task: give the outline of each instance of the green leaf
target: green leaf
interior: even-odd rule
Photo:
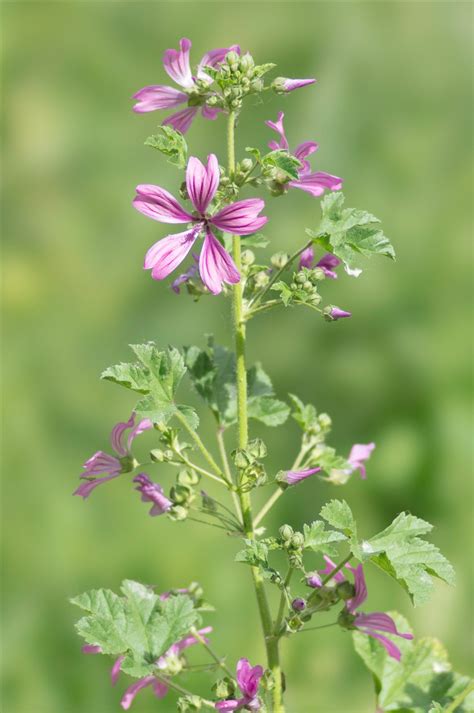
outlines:
[[[418,605],[428,600],[431,594],[433,587],[432,577],[437,577],[450,584],[454,584],[455,580],[454,570],[448,560],[443,556],[435,545],[421,538],[421,536],[431,531],[432,525],[423,520],[412,515],[401,512],[385,530],[366,541],[362,542],[360,553],[356,555],[362,560],[369,559],[376,565],[390,576],[397,580],[409,594],[414,604]]]
[[[144,144],[158,150],[168,158],[169,163],[175,165],[179,168],[184,168],[187,161],[187,153],[188,149],[186,141],[183,135],[170,126],[162,126],[158,128],[161,133],[148,137]]]
[[[360,558],[360,548],[357,539],[357,526],[351,510],[348,504],[343,500],[332,500],[322,507],[320,515],[331,525],[335,528],[342,531],[350,540],[351,549],[354,555]]]
[[[305,231],[318,243],[341,259],[344,263],[347,270],[356,275],[360,273],[361,257],[369,257],[373,254],[380,254],[395,260],[395,253],[392,245],[379,226],[380,220],[368,212],[350,208],[343,208],[345,198],[342,192],[330,192],[325,195],[321,202],[322,217],[320,225],[317,231],[309,230]]]
[[[103,654],[121,655],[125,656],[121,669],[132,676],[141,677],[153,672],[158,658],[169,649],[171,645],[185,636],[196,622],[198,617],[191,598],[180,595],[161,601],[151,588],[130,580],[125,580],[122,584],[122,598],[109,590],[94,590],[83,594],[70,601],[87,612],[87,616],[80,619],[76,626],[79,633],[89,644],[100,645]]]
[[[235,355],[226,348],[216,345],[209,339],[207,350],[193,346],[184,348],[186,364],[195,389],[208,405],[221,426],[227,427],[237,422],[237,396]],[[247,371],[248,393],[248,416],[269,426],[277,426],[283,423],[287,419],[289,412],[288,405],[274,397],[274,390],[270,379],[259,363]]]
[[[235,561],[247,564],[254,567],[258,567],[265,578],[277,584],[281,584],[282,580],[280,573],[268,564],[268,555],[269,547],[263,542],[255,540],[245,539],[246,547],[238,552],[235,557]],[[270,548],[275,550],[275,547]]]
[[[320,520],[311,523],[310,525],[304,523],[304,536],[305,538],[304,547],[311,549],[316,552],[321,552],[330,556],[336,556],[338,552],[338,546],[335,544],[348,539],[343,533],[333,530],[326,530],[324,522]]]
[[[299,175],[298,171],[301,167],[301,163],[296,157],[291,155],[287,150],[278,149],[269,153],[262,158],[264,167],[272,167],[277,169],[283,174],[281,177],[283,182],[291,180],[297,180]]]
[[[296,395],[288,394],[293,407],[291,416],[298,424],[304,432],[310,431],[317,423],[317,411],[313,404],[304,404]]]
[[[375,678],[378,708],[381,712],[392,711],[411,713],[423,713],[427,711],[448,710],[458,713],[465,713],[474,709],[474,695],[467,692],[470,682],[469,678],[453,672],[446,652],[441,643],[435,639],[429,638],[409,641],[398,637],[392,638],[403,654],[399,662],[388,656],[383,646],[376,640],[355,630],[352,635],[355,649]],[[406,620],[396,612],[389,612],[400,632],[411,632],[410,628]],[[460,706],[449,707],[460,698]]]
[[[256,233],[249,236],[242,236],[242,246],[245,248],[265,248],[270,244],[270,240],[261,233]]]
[[[192,428],[196,429],[199,423],[198,417],[194,410],[188,406],[177,405],[174,400],[177,389],[182,378],[186,371],[183,357],[177,348],[170,347],[163,351],[159,350],[153,342],[130,346],[138,358],[136,363],[123,363],[107,368],[100,377],[113,382],[144,395],[135,406],[135,411],[140,418],[149,418],[155,423],[166,423],[174,415],[181,412],[189,422]]]
[[[293,292],[288,284],[283,281],[279,281],[272,285],[271,290],[275,291],[280,293],[280,298],[284,306],[286,307],[290,305],[292,301],[293,297]]]

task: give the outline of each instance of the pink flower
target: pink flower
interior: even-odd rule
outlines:
[[[180,89],[163,85],[152,85],[144,87],[132,97],[138,101],[133,108],[134,112],[141,113],[176,107],[186,103],[192,97],[193,101],[192,105],[169,116],[163,121],[163,125],[169,125],[184,134],[189,128],[200,108],[203,118],[215,120],[220,110],[205,105],[206,95],[206,84],[212,84],[212,80],[204,70],[205,66],[216,67],[224,60],[227,53],[231,50],[240,53],[240,48],[236,45],[226,48],[221,48],[209,51],[202,58],[197,67],[196,76],[192,75],[189,56],[192,42],[184,37],[180,42],[180,50],[169,49],[165,51],[163,58],[164,69],[171,78],[179,85]]]
[[[121,706],[124,710],[128,710],[136,696],[142,689],[151,686],[156,697],[161,699],[168,693],[168,686],[160,681],[155,676],[151,675],[139,679],[127,688],[121,700]],[[180,655],[184,650],[197,643],[199,643],[197,639],[190,635],[172,645],[156,662],[157,669],[162,670],[166,670],[168,664],[172,658]],[[112,685],[115,685],[120,674],[121,666],[125,656],[119,656],[114,663],[111,672],[111,677]],[[82,652],[86,654],[97,654],[102,653],[101,647],[96,645],[86,645],[82,647]],[[202,636],[212,631],[212,627],[206,627],[197,632]]]
[[[310,246],[303,251],[300,256],[299,267],[300,269],[304,267],[309,269],[318,267],[323,271],[325,276],[330,279],[337,279],[337,273],[333,270],[342,263],[337,257],[330,253],[327,253],[314,265],[314,250],[312,246]]]
[[[317,467],[315,468],[298,471],[282,471],[278,476],[278,481],[286,483],[289,485],[294,485],[316,473],[321,471],[321,467]]]
[[[352,316],[351,312],[344,310],[334,305],[329,305],[324,308],[323,312],[324,318],[328,321],[333,322],[331,321],[336,321],[343,318],[348,318]]]
[[[141,493],[141,500],[144,502],[152,502],[153,506],[149,513],[151,516],[155,516],[163,514],[169,510],[172,506],[172,502],[163,494],[163,489],[158,483],[152,482],[148,476],[144,473],[139,473],[133,480],[133,482],[140,483],[136,489]]]
[[[219,183],[219,170],[217,158],[214,154],[210,154],[205,167],[197,157],[189,157],[186,173],[186,183],[189,196],[196,212],[192,214],[186,211],[173,196],[161,187],[152,185],[139,185],[136,190],[137,194],[133,202],[134,207],[143,214],[159,222],[175,224],[184,223],[192,223],[192,227],[183,232],[167,236],[153,245],[146,254],[144,268],[151,269],[153,279],[161,280],[168,276],[186,257],[200,234],[204,233],[204,242],[199,259],[199,271],[202,281],[213,295],[222,291],[222,283],[235,284],[241,279],[234,262],[214,234],[211,227],[239,235],[246,235],[256,232],[267,222],[267,217],[258,217],[264,206],[262,199],[247,199],[235,202],[210,215],[207,210],[216,193]]]
[[[80,477],[86,480],[77,489],[74,493],[86,499],[94,489],[101,484],[117,477],[123,473],[132,471],[134,466],[131,450],[132,443],[136,437],[153,426],[152,422],[148,419],[143,419],[135,426],[135,415],[133,412],[128,422],[119,422],[113,429],[111,433],[111,444],[116,456],[111,455],[102,451],[98,451],[83,464],[84,472]],[[94,477],[105,473],[105,477],[98,478]],[[125,432],[131,429],[127,437]]]
[[[237,663],[236,674],[237,682],[243,695],[240,699],[231,699],[220,701],[215,704],[215,708],[220,711],[226,713],[244,709],[254,711],[259,710],[261,706],[257,694],[258,694],[259,684],[264,672],[262,666],[251,667],[249,660],[245,658],[241,658]]]
[[[412,634],[399,632],[393,619],[387,613],[375,612],[367,614],[356,611],[366,601],[368,594],[362,563],[355,567],[347,564],[346,568],[354,575],[354,596],[347,601],[343,610],[350,618],[343,617],[344,625],[351,629],[356,628],[363,633],[376,639],[383,645],[389,656],[398,660],[402,657],[398,647],[388,638],[383,634],[388,633],[409,640],[414,639]],[[326,576],[335,570],[337,566],[329,557],[325,556],[326,568],[318,572]],[[334,580],[338,583],[347,581],[342,572],[338,571],[334,576]]]
[[[342,179],[336,176],[327,173],[321,172],[312,173],[309,162],[305,159],[318,149],[318,144],[314,142],[305,142],[298,145],[292,155],[300,161],[301,167],[298,171],[298,180],[289,181],[287,185],[291,187],[298,188],[307,192],[315,197],[322,195],[326,189],[334,191],[339,190],[342,186]],[[278,133],[280,138],[278,142],[274,140],[270,141],[268,145],[272,150],[289,150],[289,145],[285,133],[283,125],[284,113],[280,111],[276,122],[266,121],[267,125]]]
[[[361,479],[366,479],[367,476],[365,463],[369,458],[375,447],[375,443],[366,444],[354,444],[350,452],[348,459],[348,467],[340,469],[332,469],[329,475],[329,479],[337,483],[344,484],[357,469],[359,471]]]

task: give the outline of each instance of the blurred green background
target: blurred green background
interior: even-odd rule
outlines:
[[[227,652],[231,663],[241,656],[264,660],[248,571],[232,561],[238,542],[218,538],[210,528],[149,518],[126,477],[98,490],[87,502],[72,497],[84,459],[107,445],[111,425],[128,416],[134,397],[96,377],[105,366],[129,358],[127,344],[155,338],[162,345],[200,343],[210,330],[223,342],[229,342],[229,311],[225,299],[204,299],[198,306],[141,270],[144,251],[167,230],[133,211],[131,201],[136,183],[158,183],[176,192],[181,179],[176,170],[143,144],[165,114],[133,115],[130,95],[144,85],[168,81],[161,65],[161,53],[185,35],[193,40],[192,58],[195,63],[207,49],[238,42],[260,62],[276,61],[278,75],[318,77],[317,85],[246,109],[237,132],[238,154],[248,145],[263,147],[271,136],[263,122],[284,109],[290,143],[314,138],[321,144],[312,166],[344,177],[348,205],[367,209],[380,217],[398,252],[398,263],[373,258],[358,281],[346,276],[322,288],[328,300],[353,311],[353,319],[329,325],[306,311],[285,311],[258,319],[249,328],[250,359],[262,359],[280,395],[293,391],[334,417],[333,444],[344,454],[354,442],[377,441],[366,483],[355,478],[342,490],[312,480],[291,491],[275,510],[270,526],[286,521],[296,526],[315,517],[327,498],[342,496],[349,500],[367,537],[405,508],[436,524],[432,539],[453,562],[459,575],[456,589],[439,583],[430,604],[414,611],[402,591],[376,571],[368,571],[370,610],[397,608],[412,621],[417,636],[436,635],[447,645],[454,667],[470,672],[469,555],[465,534],[471,531],[472,501],[468,420],[470,375],[470,238],[472,5],[465,3],[257,3],[24,2],[3,4],[5,144],[4,258],[5,340],[5,476],[3,489],[5,713],[106,713],[117,711],[125,680],[111,690],[106,659],[83,656],[73,626],[76,615],[66,598],[96,586],[117,588],[122,578],[136,578],[165,589],[199,579],[218,611],[210,617],[216,649]],[[374,709],[371,680],[345,634],[330,629],[287,642],[284,655],[290,713],[335,712],[362,713]],[[270,250],[294,249],[319,219],[319,201],[297,190],[284,200],[268,200]],[[224,123],[198,120],[188,134],[191,150],[202,157],[212,148],[224,162]],[[293,425],[265,433],[272,470],[289,467],[297,445],[297,428]],[[136,698],[135,712],[175,710],[171,698],[158,703],[148,689]],[[162,467],[152,474],[170,484],[171,472]],[[212,438],[211,419],[204,418],[202,434]],[[149,434],[141,440],[142,454],[152,442]]]

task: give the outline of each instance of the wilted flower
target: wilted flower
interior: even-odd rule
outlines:
[[[128,710],[139,691],[147,687],[151,686],[156,697],[163,698],[169,690],[167,685],[158,680],[155,676],[151,675],[139,679],[127,688],[121,700],[121,706],[124,710]],[[172,645],[156,662],[157,670],[166,670],[172,659],[178,657],[184,650],[197,643],[200,643],[198,639],[190,635]],[[111,677],[112,685],[116,685],[120,672],[122,663],[126,656],[119,656],[114,663],[111,672]],[[82,652],[86,654],[97,654],[102,653],[101,647],[97,645],[86,645],[82,647]],[[212,627],[207,627],[198,631],[199,635],[203,636],[212,631]]]
[[[77,489],[74,493],[86,499],[97,486],[126,472],[130,472],[135,466],[131,452],[132,443],[136,437],[153,426],[152,422],[148,419],[142,419],[135,427],[135,416],[133,412],[128,422],[118,422],[111,432],[111,444],[116,456],[111,455],[102,451],[98,451],[83,464],[84,472],[80,477],[86,480]],[[93,476],[105,474],[105,477],[97,478]],[[131,429],[127,437],[125,432]]]
[[[162,85],[152,85],[144,87],[135,94],[133,98],[139,101],[133,106],[134,112],[141,113],[176,107],[189,102],[188,107],[170,115],[163,121],[163,125],[169,125],[184,134],[189,128],[200,109],[203,117],[207,119],[215,119],[221,109],[205,105],[207,96],[206,91],[207,85],[212,84],[212,80],[205,71],[206,66],[215,67],[221,64],[230,50],[240,53],[240,48],[236,45],[226,48],[221,48],[210,51],[204,55],[197,66],[196,75],[192,75],[189,56],[192,42],[188,39],[184,38],[180,40],[180,50],[170,49],[166,50],[163,57],[164,70],[181,88],[180,90],[173,87]]]
[[[152,482],[148,476],[144,473],[139,473],[132,481],[139,484],[136,488],[141,494],[141,500],[144,502],[150,502],[154,504],[149,513],[152,516],[162,515],[170,509],[173,503],[163,494],[163,489],[158,483]]]
[[[258,217],[265,205],[262,199],[246,199],[227,205],[211,216],[207,211],[217,191],[220,178],[217,157],[211,153],[205,167],[197,157],[189,157],[186,173],[187,192],[197,213],[192,214],[186,211],[172,195],[159,186],[145,184],[137,186],[137,194],[133,202],[134,207],[143,214],[159,222],[176,224],[185,223],[193,223],[192,227],[183,232],[168,236],[160,240],[151,247],[146,254],[144,268],[151,269],[153,279],[161,280],[168,276],[185,258],[200,234],[204,233],[204,242],[199,259],[199,271],[202,281],[213,294],[221,293],[223,283],[236,284],[241,278],[231,257],[212,232],[212,227],[238,235],[246,235],[256,232],[267,222],[267,217]]]
[[[215,704],[215,708],[220,711],[227,713],[244,709],[255,711],[260,709],[260,703],[257,694],[258,694],[259,684],[264,672],[262,666],[251,667],[249,660],[245,658],[242,658],[237,662],[236,673],[237,682],[244,697],[237,699],[231,699],[220,701]]]
[[[337,279],[337,274],[333,269],[340,265],[341,261],[336,256],[331,253],[327,253],[315,264],[313,264],[314,260],[314,250],[311,245],[300,254],[299,268],[307,267],[308,269],[313,268],[320,268],[328,279]]]
[[[336,176],[323,172],[318,172],[312,173],[310,165],[306,158],[318,149],[318,144],[314,142],[305,142],[298,145],[292,155],[300,161],[301,166],[298,170],[298,180],[291,180],[287,182],[288,186],[301,189],[309,193],[315,197],[322,195],[326,189],[334,191],[339,190],[342,186],[342,179]],[[285,133],[283,125],[284,112],[279,112],[277,122],[267,121],[265,123],[279,134],[280,138],[278,142],[273,140],[269,142],[268,146],[273,150],[285,150],[289,151],[289,145]]]

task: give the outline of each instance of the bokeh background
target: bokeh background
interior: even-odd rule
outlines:
[[[283,108],[290,142],[315,139],[321,144],[312,165],[344,177],[347,203],[379,215],[398,252],[398,263],[373,258],[358,281],[346,276],[322,288],[329,300],[353,311],[353,319],[329,325],[303,309],[264,316],[250,325],[250,359],[261,359],[281,396],[292,391],[333,416],[332,443],[344,454],[354,442],[377,442],[366,483],[355,478],[342,490],[313,481],[292,490],[273,512],[270,528],[286,521],[296,526],[317,516],[321,505],[332,496],[348,498],[367,537],[405,508],[436,524],[432,539],[453,562],[459,575],[456,589],[439,582],[430,604],[414,611],[404,593],[377,571],[369,571],[370,609],[397,608],[411,620],[418,636],[436,635],[447,645],[455,669],[470,672],[470,556],[465,537],[472,536],[472,498],[468,420],[470,375],[470,248],[472,7],[469,3],[127,2],[3,3],[5,146],[4,346],[6,463],[3,490],[4,568],[4,713],[110,713],[117,711],[125,680],[111,690],[106,659],[83,656],[72,625],[77,616],[67,597],[95,586],[117,588],[122,578],[137,578],[165,589],[199,579],[218,610],[210,617],[216,649],[227,652],[231,662],[244,655],[261,662],[262,648],[247,569],[232,562],[239,543],[218,537],[211,528],[151,519],[126,477],[98,490],[87,502],[72,497],[84,459],[107,444],[111,425],[128,416],[134,397],[97,378],[103,367],[129,357],[127,344],[155,338],[161,345],[203,343],[204,334],[213,331],[219,340],[229,343],[229,311],[224,298],[206,299],[197,305],[141,271],[144,251],[167,230],[133,211],[130,203],[136,183],[158,183],[176,192],[181,179],[177,171],[142,141],[155,130],[164,114],[133,115],[129,96],[143,85],[168,81],[161,65],[161,52],[184,36],[192,38],[195,63],[207,49],[238,42],[261,62],[276,61],[278,75],[318,77],[317,85],[246,109],[238,130],[238,155],[247,145],[264,146],[271,134],[262,123]],[[333,712],[362,713],[374,709],[371,680],[345,634],[329,629],[287,643],[283,662],[289,681],[288,708],[291,713]],[[268,200],[270,250],[295,248],[319,216],[318,200],[295,190],[286,199]],[[211,148],[224,160],[224,123],[197,121],[188,134],[190,148],[204,157]],[[289,467],[297,445],[297,428],[290,425],[285,432],[266,430],[270,469]],[[175,710],[171,698],[158,703],[147,689],[134,702],[135,712]],[[212,419],[203,419],[202,435],[212,439]],[[171,483],[171,471],[160,467],[156,478]],[[147,434],[141,442],[142,454],[153,441]]]

